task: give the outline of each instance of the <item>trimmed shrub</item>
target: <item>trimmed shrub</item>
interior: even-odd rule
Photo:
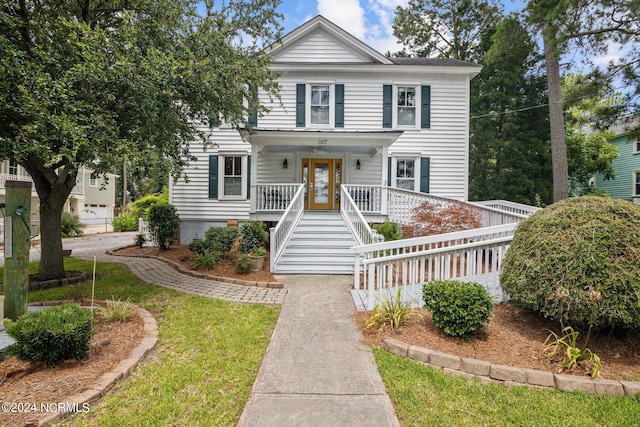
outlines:
[[[226,252],[230,250],[237,239],[241,236],[238,227],[212,227],[205,232],[206,247],[209,251],[220,252]]]
[[[488,322],[492,315],[493,303],[489,294],[480,284],[448,280],[436,281],[425,284],[423,288],[423,294],[425,306],[432,314],[432,320],[434,325],[449,335],[459,337],[464,337],[481,328]]]
[[[384,223],[374,226],[375,231],[379,234],[383,236],[385,241],[391,241],[398,240],[402,239],[403,235],[403,229],[401,225],[390,221],[385,221]]]
[[[92,334],[91,327],[91,310],[74,304],[51,307],[40,311],[30,312],[21,316],[15,321],[5,319],[8,335],[17,341],[6,349],[8,355],[16,356],[21,361],[43,362],[48,366],[53,366],[57,363],[69,359],[82,359],[88,356],[90,346],[89,342]]]
[[[113,218],[112,223],[113,229],[117,232],[138,231],[139,226],[139,222],[138,217],[133,214],[129,213],[124,213]]]
[[[235,272],[239,274],[247,274],[251,272],[252,268],[252,261],[250,257],[245,254],[241,254],[234,259],[235,267]]]
[[[203,253],[199,253],[191,263],[193,268],[197,270],[202,269],[214,269],[222,259],[222,257],[219,253],[211,252],[206,249]]]
[[[519,225],[510,248],[506,254],[500,279],[501,285],[513,301],[529,306],[547,318],[559,321],[561,325],[587,328],[618,327],[640,329],[640,226],[640,206],[625,201],[602,197],[588,196],[561,201],[538,212]]]
[[[80,222],[79,216],[68,212],[63,212],[61,216],[61,229],[62,237],[65,238],[82,236],[85,225]]]
[[[242,237],[242,240],[239,247],[240,252],[248,254],[254,251],[257,247],[264,246],[268,240],[269,236],[268,232],[266,230],[266,225],[261,221],[252,221],[246,222],[240,227],[240,233]]]
[[[149,210],[149,232],[151,240],[158,246],[161,251],[169,248],[172,241],[177,235],[179,227],[179,218],[173,205],[165,204],[155,204]]]

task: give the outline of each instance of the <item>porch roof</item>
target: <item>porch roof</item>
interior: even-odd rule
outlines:
[[[287,152],[293,150],[309,150],[320,149],[324,152],[338,152],[369,153],[374,154],[391,145],[404,131],[400,130],[356,131],[309,129],[268,129],[254,128],[254,133],[244,135],[246,140],[252,144],[258,146],[259,150],[265,153],[272,153]]]

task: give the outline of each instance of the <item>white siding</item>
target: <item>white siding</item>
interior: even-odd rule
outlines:
[[[369,62],[364,58],[349,50],[343,45],[339,44],[336,40],[321,32],[315,32],[296,44],[280,53],[274,59],[275,62],[291,62],[300,63],[304,62],[311,63],[354,63]]]

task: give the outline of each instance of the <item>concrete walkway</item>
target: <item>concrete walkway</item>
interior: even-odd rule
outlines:
[[[250,397],[239,423],[241,427],[338,426],[400,426],[386,392],[370,349],[361,343],[361,336],[353,318],[354,305],[350,294],[351,276],[277,276],[288,291],[279,319]]]

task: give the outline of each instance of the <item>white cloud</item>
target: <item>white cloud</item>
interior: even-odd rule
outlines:
[[[358,0],[317,0],[318,13],[353,35],[358,38],[362,39],[366,36],[365,13]]]

